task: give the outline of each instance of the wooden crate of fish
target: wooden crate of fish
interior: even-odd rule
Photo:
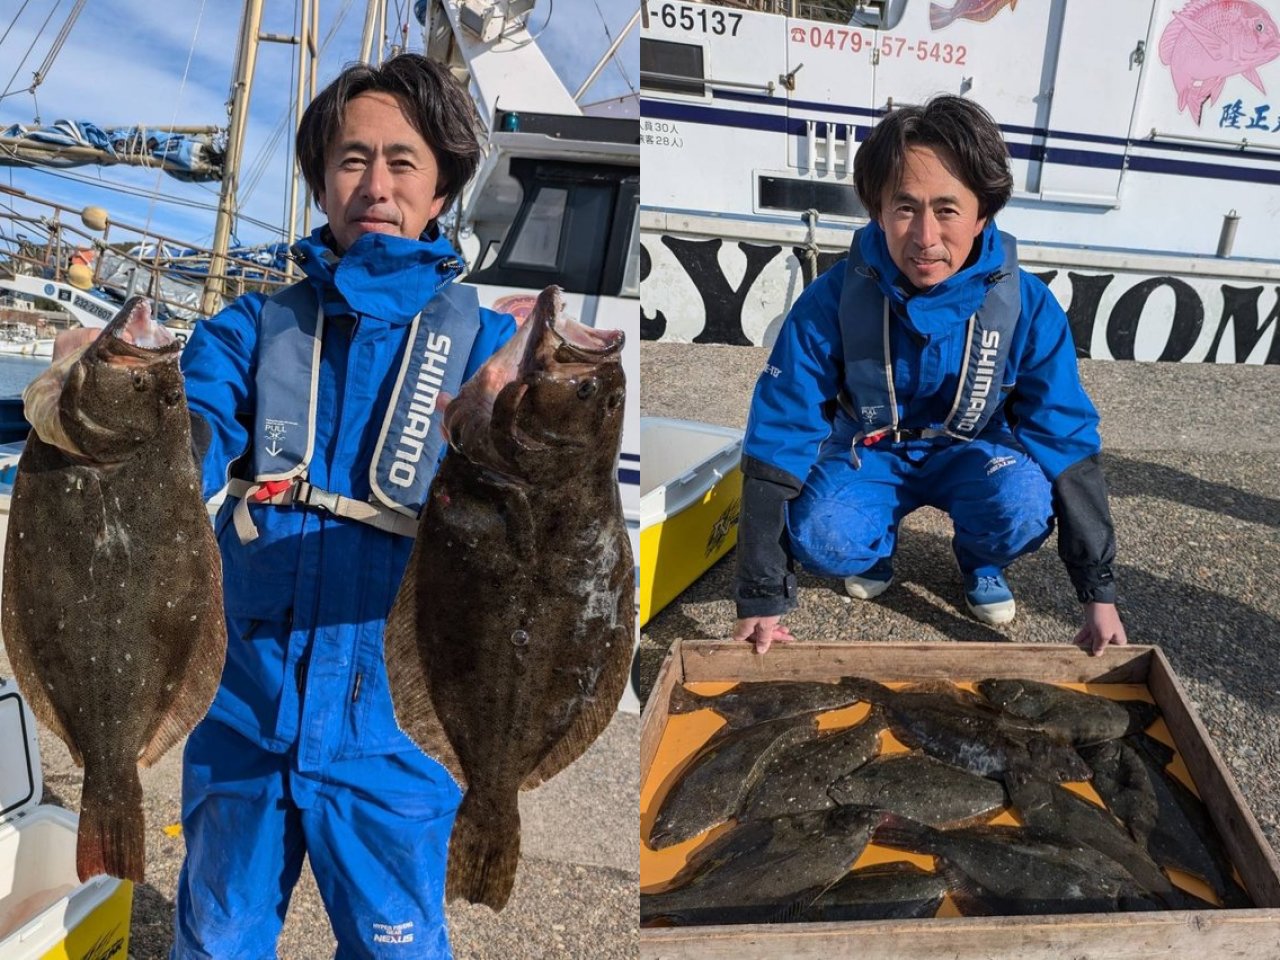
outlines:
[[[856,957],[860,960],[1087,957],[1091,960],[1157,957],[1280,957],[1280,867],[1160,649],[1132,645],[1093,659],[1072,646],[988,644],[796,644],[757,657],[746,644],[676,642],[665,662],[641,721],[641,956],[647,960]]]

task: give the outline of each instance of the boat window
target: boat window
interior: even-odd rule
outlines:
[[[521,184],[523,200],[503,240],[495,261],[486,256],[481,267],[467,276],[468,283],[541,289],[554,282],[568,292],[617,296],[625,273],[637,203],[639,175],[635,166],[592,164],[536,158],[512,158],[510,165],[511,176]]]
[[[558,261],[560,239],[569,192],[565,188],[544,186],[539,189],[530,206],[529,211],[513,244],[507,262],[513,265],[540,267],[555,267]]]
[[[759,207],[795,211],[816,210],[819,214],[852,218],[864,218],[868,215],[857,195],[856,189],[848,184],[768,176],[760,176],[759,181]]]
[[[640,43],[640,76],[642,89],[646,89],[701,96],[705,94],[705,68],[703,47],[697,45],[656,40],[642,37]]]
[[[639,297],[640,245],[638,223],[639,199],[637,195],[633,201],[630,222],[630,239],[625,268],[620,289],[620,295],[624,297]]]

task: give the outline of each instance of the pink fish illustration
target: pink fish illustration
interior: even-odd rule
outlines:
[[[1178,95],[1178,109],[1188,109],[1198,125],[1206,102],[1215,104],[1228,78],[1240,73],[1263,94],[1266,90],[1256,68],[1280,56],[1280,32],[1268,12],[1251,0],[1193,0],[1172,16],[1159,41],[1159,55],[1161,62],[1170,66],[1172,80]]]
[[[981,22],[988,21],[1007,5],[1011,10],[1016,9],[1018,0],[958,0],[952,7],[947,8],[935,3],[930,3],[929,12],[931,28],[936,31],[945,27],[955,20],[960,18]]]

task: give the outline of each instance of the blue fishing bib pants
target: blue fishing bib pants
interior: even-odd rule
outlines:
[[[869,447],[857,446],[861,467],[855,467],[850,451],[856,428],[848,418],[841,416],[808,476],[801,494],[788,504],[787,523],[793,555],[809,572],[839,578],[863,573],[879,560],[894,555],[898,526],[903,517],[921,506],[932,506],[950,515],[954,526],[953,548],[961,570],[968,573],[982,566],[1007,567],[1015,558],[1039,549],[1052,530],[1051,487],[1043,472],[1006,429],[988,428],[981,437],[968,443],[916,439],[893,445],[887,439]]]
[[[450,957],[443,906],[446,849],[461,793],[445,769],[416,750],[329,763],[315,772],[299,773],[292,753],[269,752],[216,720],[205,720],[190,735],[184,753],[182,825],[188,855],[179,877],[173,960],[274,960],[291,893],[307,855],[338,942],[336,960],[439,960]]]

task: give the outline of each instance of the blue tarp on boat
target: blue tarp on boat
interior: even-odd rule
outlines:
[[[143,157],[164,163],[162,169],[177,179],[200,182],[221,180],[226,134],[177,134],[164,130],[142,127],[102,128],[88,121],[59,120],[50,125],[36,126],[13,124],[0,131],[0,165],[27,166],[34,164],[61,168],[97,164],[104,165],[137,163]],[[65,152],[69,147],[97,151],[97,156],[80,154],[70,156]]]

